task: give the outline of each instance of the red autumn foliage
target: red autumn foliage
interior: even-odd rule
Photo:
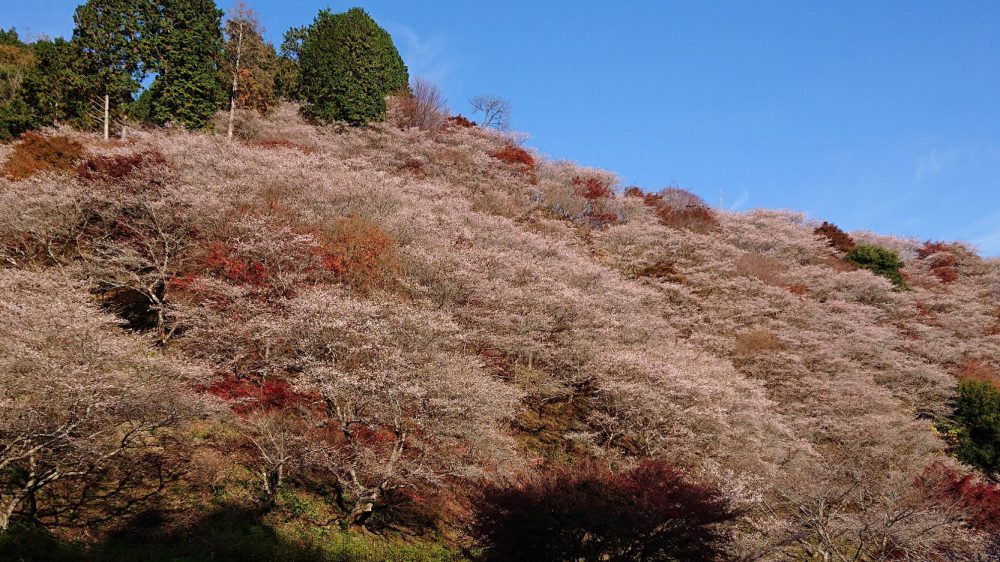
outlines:
[[[463,128],[472,128],[478,125],[473,121],[471,121],[462,115],[461,114],[452,116],[447,119],[448,125]]]
[[[957,249],[956,245],[938,241],[939,242],[926,241],[921,248],[917,249],[917,256],[921,259],[925,259],[937,253],[952,253]]]
[[[259,262],[242,259],[233,256],[233,251],[221,244],[213,244],[203,261],[203,266],[205,270],[237,284],[261,287],[269,284],[271,273],[265,265]]]
[[[739,515],[718,490],[691,482],[680,470],[662,461],[648,460],[630,471],[617,474],[597,464],[574,469],[558,468],[518,487],[510,488],[498,486],[487,488],[478,502],[473,534],[487,547],[486,560],[617,560],[676,560],[709,561],[719,557],[725,539],[718,525],[733,520]]]
[[[935,242],[927,241],[922,247],[917,250],[918,257],[922,260],[930,259],[929,269],[944,283],[949,283],[954,281],[958,278],[957,263],[957,259],[955,253],[958,249],[957,245],[940,242]]]
[[[295,406],[301,406],[310,404],[316,401],[316,397],[311,396],[295,391],[287,380],[276,378],[270,378],[259,380],[238,377],[231,374],[225,374],[213,383],[201,390],[231,403],[234,410],[241,414],[245,414],[256,411],[282,411]]]
[[[418,178],[424,178],[426,175],[424,164],[421,160],[414,158],[409,158],[398,168],[402,171],[406,171]]]
[[[125,155],[95,156],[84,161],[76,167],[77,177],[87,181],[115,181],[131,177],[141,170],[150,167],[167,164],[162,154],[153,150],[148,150],[141,152]]]
[[[633,186],[625,190],[625,195],[629,197],[640,197],[646,205],[652,208],[662,224],[673,228],[690,230],[695,232],[706,233],[717,230],[720,226],[718,220],[712,210],[702,203],[701,199],[687,191],[676,188],[669,188],[660,193],[645,193],[637,187]],[[682,193],[688,196],[681,197]]]
[[[613,211],[602,211],[592,210],[587,213],[587,218],[592,228],[601,229],[618,222],[619,218],[618,214]]]
[[[821,225],[814,230],[815,234],[823,236],[828,239],[828,245],[841,252],[848,253],[852,251],[855,247],[855,243],[851,236],[846,233],[835,224],[824,221]]]
[[[530,175],[533,179],[536,165],[534,158],[525,150],[513,144],[509,143],[499,150],[489,153],[490,156],[503,162],[519,169],[524,173]]]
[[[1000,533],[1000,485],[976,479],[972,474],[967,474],[936,461],[929,466],[917,480],[916,486],[929,497],[946,505],[958,507],[972,526],[982,530],[994,533]]]
[[[19,180],[41,172],[68,172],[72,170],[74,165],[85,153],[83,145],[68,137],[60,135],[48,136],[32,131],[24,133],[3,165],[3,174],[13,180]]]
[[[571,182],[576,189],[577,194],[591,201],[599,199],[609,199],[613,197],[613,192],[607,182],[594,177],[589,177],[585,179],[575,175]]]

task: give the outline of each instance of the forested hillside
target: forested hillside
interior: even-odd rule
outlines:
[[[287,30],[280,51],[265,41],[257,14],[240,2],[225,21],[212,0],[88,0],[76,11],[73,38],[24,40],[15,30],[0,31],[0,256],[0,558],[16,560],[373,560],[715,560],[916,561],[996,560],[1000,552],[1000,263],[958,242],[920,241],[842,229],[789,211],[715,209],[689,191],[626,185],[610,172],[552,159],[526,147],[510,128],[511,103],[492,94],[470,100],[479,124],[450,111],[436,85],[410,74],[389,35],[364,10],[321,11],[311,25]]]
[[[371,529],[383,539],[357,538],[373,553],[389,544],[434,541],[456,553],[509,552],[586,528],[627,498],[639,508],[659,491],[685,509],[642,512],[664,518],[654,524],[615,516],[627,529],[613,539],[661,545],[682,559],[969,559],[982,554],[997,523],[995,438],[981,409],[995,403],[1000,340],[1000,267],[957,244],[925,244],[816,225],[793,213],[761,210],[735,213],[710,210],[685,191],[616,193],[612,174],[523,152],[507,135],[457,124],[432,132],[386,126],[339,130],[309,126],[287,105],[254,125],[254,138],[234,142],[201,133],[137,132],[111,143],[66,130],[1,149],[9,172],[32,146],[60,143],[80,149],[71,164],[0,182],[2,251],[0,349],[4,381],[2,506],[15,527],[27,517],[61,537],[105,541],[110,536],[218,533],[209,549],[251,547],[227,542],[231,525],[270,528],[276,540],[321,550],[349,539],[339,529]],[[901,287],[863,267],[853,244],[887,247],[902,257]],[[552,529],[536,518],[540,509],[566,509],[568,518]],[[673,551],[662,524],[673,519],[687,538]],[[204,526],[224,513],[240,522]],[[510,536],[519,524],[536,534]]]

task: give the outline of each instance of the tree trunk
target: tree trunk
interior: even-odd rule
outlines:
[[[14,513],[21,504],[28,493],[28,487],[17,492],[8,502],[0,512],[0,535],[7,531]]]
[[[109,140],[109,104],[109,94],[105,94],[104,99],[104,124],[103,137],[105,141]]]
[[[236,105],[238,72],[240,67],[243,36],[243,29],[244,23],[241,18],[239,26],[239,32],[237,42],[237,52],[233,75],[230,110],[229,114],[227,135],[227,139],[231,140],[233,136],[234,121]]]
[[[345,530],[351,528],[352,526],[362,524],[372,514],[374,507],[380,496],[380,490],[371,488],[357,498],[352,509],[342,521],[342,526]]]

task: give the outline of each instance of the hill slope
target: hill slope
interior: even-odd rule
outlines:
[[[218,136],[144,131],[124,142],[103,145],[82,135],[89,160],[69,175],[45,174],[0,182],[1,295],[8,323],[18,314],[51,315],[53,333],[117,339],[145,348],[158,382],[134,400],[158,403],[183,379],[189,397],[170,419],[164,466],[184,475],[142,505],[169,514],[206,509],[213,489],[226,488],[223,500],[303,522],[427,529],[430,521],[443,521],[445,542],[460,542],[470,514],[465,492],[485,482],[513,482],[552,465],[594,458],[620,469],[652,456],[682,467],[691,479],[720,489],[740,517],[726,526],[726,558],[911,559],[971,558],[986,548],[978,511],[944,489],[968,470],[947,455],[957,374],[1000,368],[1000,262],[980,259],[961,245],[932,246],[860,232],[853,238],[898,250],[910,291],[897,291],[890,281],[854,266],[800,215],[779,211],[721,212],[655,198],[610,193],[616,181],[609,173],[523,154],[502,135],[460,126],[436,133],[379,128],[337,131],[304,125],[288,105],[257,126],[256,140],[230,144]],[[27,342],[11,324],[0,335],[0,356],[10,362],[26,347],[54,357],[50,371],[67,370],[63,391],[33,398],[65,404],[69,415],[88,400],[107,413],[111,433],[136,420],[108,405],[121,392],[114,384],[82,398],[71,387],[100,366],[43,336]],[[38,499],[36,518],[57,528],[67,517],[98,518],[107,508],[94,502],[65,515],[74,490],[91,481],[101,490],[125,479],[101,457],[101,474],[69,474]],[[102,446],[62,459],[65,449],[52,446],[52,464],[69,467]],[[34,430],[19,417],[0,413],[6,435]],[[44,384],[45,373],[10,367],[18,380]],[[48,312],[38,293],[77,312]],[[167,439],[159,428],[142,439]]]

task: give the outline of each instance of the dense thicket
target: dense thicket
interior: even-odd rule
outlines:
[[[383,29],[361,8],[352,8],[346,12],[335,14],[327,10],[321,11],[307,33],[298,53],[299,81],[307,115],[321,122],[344,121],[353,125],[360,125],[384,120],[386,113],[386,95],[407,89],[409,80],[407,69],[387,32]]]

